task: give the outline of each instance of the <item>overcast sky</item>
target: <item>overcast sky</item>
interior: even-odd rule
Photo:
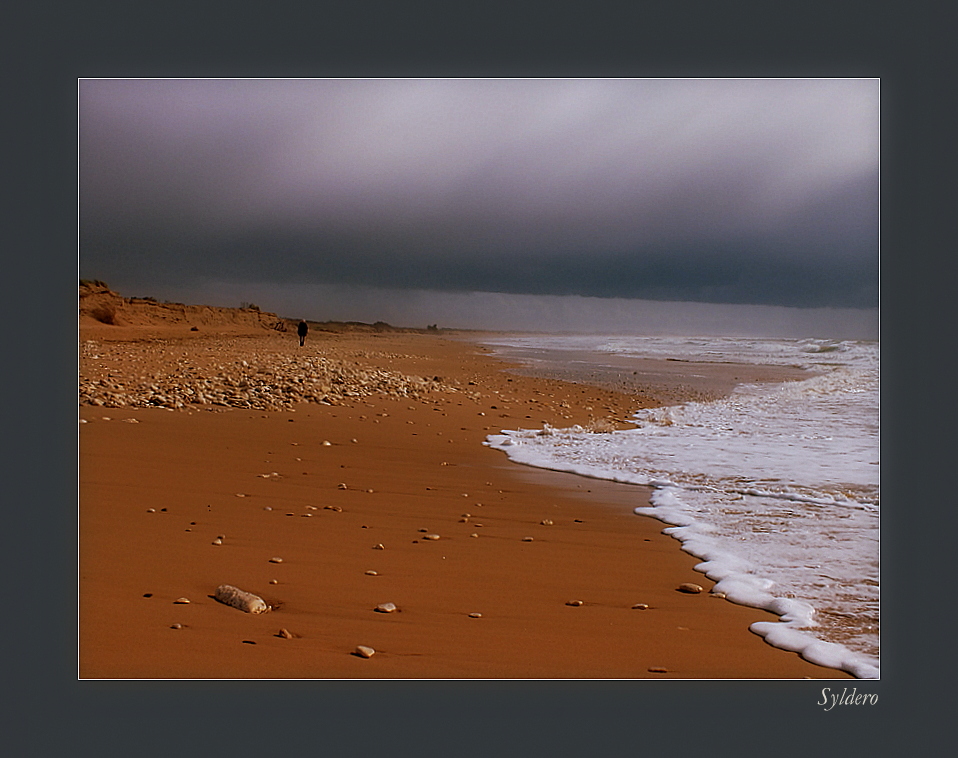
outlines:
[[[623,313],[649,300],[794,307],[860,319],[878,300],[878,216],[879,88],[877,80],[627,80],[82,80],[79,85],[80,275],[104,280],[122,294],[201,300],[248,291],[285,315],[336,319],[364,304],[354,320],[398,320],[424,317],[423,299],[434,293],[433,322],[450,322],[493,292],[503,304],[566,303],[560,309],[574,324],[576,303],[591,313]]]

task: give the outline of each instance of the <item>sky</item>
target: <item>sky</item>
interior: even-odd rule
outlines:
[[[122,294],[217,305],[249,302],[290,317],[464,327],[677,333],[693,329],[734,332],[831,330],[829,336],[875,338],[878,320],[879,81],[872,79],[479,79],[80,80],[78,84],[79,276],[103,280]]]

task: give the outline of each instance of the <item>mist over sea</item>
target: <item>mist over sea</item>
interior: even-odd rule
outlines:
[[[809,370],[807,380],[771,384],[739,385],[729,397],[637,411],[635,429],[598,433],[580,429],[504,430],[487,441],[517,462],[623,482],[654,486],[653,508],[636,508],[637,513],[662,519],[686,551],[703,559],[697,568],[719,582],[716,588],[732,601],[773,611],[781,621],[753,623],[752,630],[774,645],[799,652],[811,661],[849,671],[859,677],[878,677],[879,599],[879,343],[874,341],[724,337],[537,335],[503,335],[483,340],[501,356],[535,368],[575,360],[578,369],[620,367],[628,358],[685,360],[694,374],[696,362],[793,366]]]

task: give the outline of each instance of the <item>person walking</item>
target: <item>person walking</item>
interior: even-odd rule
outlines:
[[[308,325],[305,319],[303,319],[299,322],[297,331],[299,338],[300,342],[300,346],[304,346],[306,337],[308,332]]]

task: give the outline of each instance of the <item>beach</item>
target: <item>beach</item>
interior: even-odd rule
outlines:
[[[657,520],[632,513],[648,502],[651,489],[521,466],[483,443],[503,429],[581,426],[599,431],[627,427],[633,411],[687,397],[720,396],[740,382],[794,379],[784,367],[695,366],[663,361],[644,383],[585,382],[566,375],[535,376],[493,357],[470,333],[313,329],[302,349],[292,331],[276,331],[250,318],[225,325],[131,320],[117,325],[80,320],[78,675],[84,679],[752,679],[851,678],[769,645],[748,627],[776,616],[711,594],[712,583]],[[269,612],[247,614],[212,597],[222,584],[261,596]]]

